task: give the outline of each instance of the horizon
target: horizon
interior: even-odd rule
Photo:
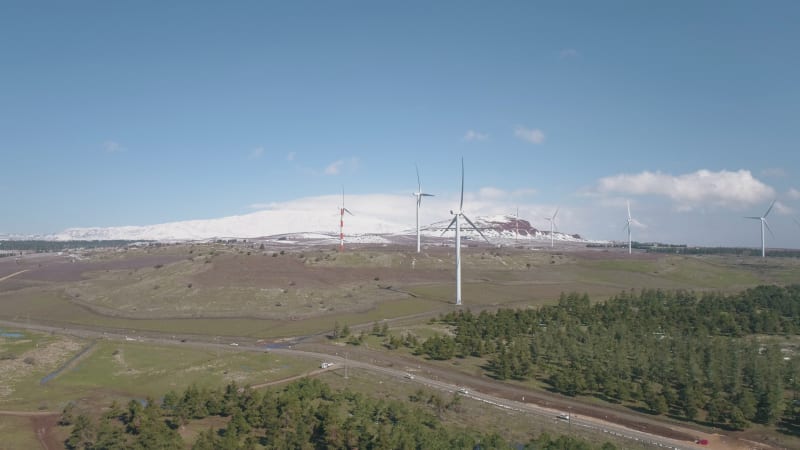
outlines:
[[[402,5],[379,5],[367,2],[221,5],[203,2],[116,4],[93,1],[77,4],[10,2],[0,6],[0,48],[6,56],[0,114],[0,150],[6,170],[0,180],[3,207],[0,234],[53,234],[70,228],[138,226],[226,217],[272,208],[336,209],[344,186],[348,210],[414,224],[415,163],[419,166],[423,191],[437,195],[423,200],[420,212],[423,223],[449,219],[448,210],[458,203],[461,156],[465,165],[465,212],[471,217],[516,213],[537,229],[550,230],[544,219],[560,208],[557,230],[595,240],[625,241],[626,200],[631,202],[632,216],[644,225],[633,229],[633,240],[715,247],[760,247],[759,217],[777,199],[768,219],[767,248],[800,248],[800,152],[797,147],[796,106],[800,101],[798,49],[800,5],[786,0],[756,5],[745,1],[659,4],[573,2],[569,5],[513,2],[503,4],[410,2]],[[339,220],[332,214],[331,231]]]

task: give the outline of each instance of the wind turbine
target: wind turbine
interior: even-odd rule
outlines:
[[[459,217],[463,217],[475,231],[477,231],[486,242],[489,243],[488,239],[483,234],[463,212],[464,175],[464,169],[463,156],[461,162],[462,167],[461,188],[461,194],[459,208],[456,212],[452,210],[449,212],[454,216],[453,219],[448,226],[442,233],[443,236],[455,223],[455,229],[456,265],[456,305],[459,306],[462,304],[461,297],[461,248],[460,225]]]
[[[556,217],[560,209],[560,206],[551,217],[546,217],[544,218],[550,222],[551,249],[554,245],[554,230],[557,229],[556,222]]]
[[[343,224],[343,220],[345,212],[352,216],[353,214],[345,207],[344,202],[344,190],[342,186],[342,202],[340,210],[340,251],[344,251],[344,243]]]
[[[433,194],[423,193],[421,188],[421,184],[419,174],[418,167],[415,165],[418,182],[418,190],[412,195],[416,196],[416,226],[417,248],[417,253],[420,253],[420,234],[419,213],[422,197],[429,196],[433,196]]]
[[[632,254],[632,225],[636,221],[632,218],[630,208],[630,202],[626,200],[627,208],[627,212],[628,214],[626,224],[624,228],[627,229],[628,240],[629,254]]]
[[[763,216],[758,217],[754,216],[749,216],[744,218],[751,219],[760,220],[761,224],[761,240],[762,258],[765,258],[765,236],[764,232],[765,226],[772,236],[774,237],[773,233],[767,222],[766,218],[771,211],[773,207],[777,200],[773,200],[772,204],[770,206]]]

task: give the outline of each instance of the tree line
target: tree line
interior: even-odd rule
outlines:
[[[557,304],[536,309],[502,309],[492,312],[457,311],[441,316],[437,322],[451,326],[452,334],[437,334],[421,342],[409,335],[389,336],[385,343],[388,348],[410,347],[416,354],[439,360],[472,357],[484,358],[486,374],[498,379],[541,380],[565,395],[592,395],[611,402],[623,402],[656,414],[665,414],[733,429],[742,429],[753,423],[773,425],[794,433],[800,428],[800,365],[796,356],[783,350],[777,343],[776,336],[797,336],[800,332],[800,285],[786,286],[762,286],[733,294],[654,290],[623,292],[607,301],[592,303],[586,294],[562,294]]]
[[[307,378],[292,383],[281,389],[255,390],[232,383],[222,388],[200,388],[193,384],[180,393],[170,390],[160,403],[148,398],[144,403],[133,399],[124,408],[114,402],[99,418],[77,413],[74,405],[67,405],[62,414],[61,425],[73,427],[65,444],[68,449],[182,449],[188,447],[177,431],[195,421],[213,416],[226,418],[224,427],[211,427],[199,433],[190,448],[200,450],[235,449],[429,449],[442,448],[487,449],[613,450],[614,446],[608,443],[598,446],[580,439],[564,436],[553,438],[544,433],[523,446],[514,446],[496,434],[443,426],[439,417],[449,409],[458,408],[460,397],[444,400],[437,394],[427,394],[420,390],[409,398],[410,402],[377,399],[347,390],[335,391],[319,380]]]
[[[0,250],[29,251],[39,253],[55,252],[68,250],[81,249],[108,248],[121,248],[135,243],[148,242],[146,241],[116,240],[61,241],[39,240],[5,240],[0,242]]]

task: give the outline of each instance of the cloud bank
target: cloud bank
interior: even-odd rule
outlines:
[[[636,174],[622,174],[603,178],[598,181],[597,192],[604,194],[655,195],[670,198],[679,210],[690,210],[699,206],[712,205],[728,208],[737,209],[767,201],[775,196],[774,189],[755,178],[749,170],[729,171],[725,170],[714,172],[707,170],[700,170],[695,172],[676,176],[659,172],[646,171]]]

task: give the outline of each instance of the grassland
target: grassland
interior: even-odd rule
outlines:
[[[113,330],[169,333],[178,335],[235,336],[261,339],[329,332],[334,322],[353,324],[439,312],[451,308],[454,295],[453,249],[436,247],[420,255],[395,249],[365,249],[340,253],[325,249],[308,249],[286,252],[262,251],[219,245],[189,245],[123,252],[95,252],[89,261],[70,264],[47,262],[25,267],[26,272],[0,284],[0,317],[12,320],[26,320]],[[650,288],[734,291],[764,283],[789,283],[800,279],[800,262],[790,258],[762,260],[758,258],[633,254],[599,250],[593,251],[551,252],[514,249],[467,248],[464,252],[464,303],[474,309],[504,305],[520,307],[533,306],[555,301],[562,292],[585,292],[598,301],[625,290]]]
[[[39,341],[39,346],[20,355],[38,361],[28,370],[17,369],[2,376],[7,392],[0,400],[0,409],[36,410],[43,409],[58,411],[68,402],[79,399],[87,404],[106,402],[110,398],[143,398],[150,396],[157,398],[170,390],[181,390],[193,383],[202,386],[217,386],[233,382],[243,385],[268,382],[305,373],[317,367],[318,362],[262,353],[227,351],[175,345],[158,345],[136,342],[99,340],[95,342],[26,332],[26,337]],[[76,360],[63,365],[83,349],[88,349]],[[55,372],[64,365],[64,370],[43,382],[46,376]],[[3,351],[9,352],[9,344],[3,344]]]

